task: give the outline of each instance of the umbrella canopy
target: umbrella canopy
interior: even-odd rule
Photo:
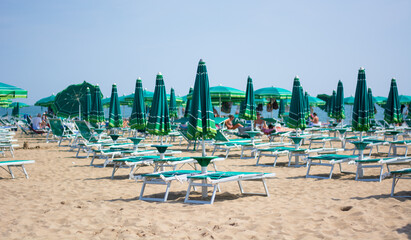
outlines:
[[[308,95],[308,100],[309,106],[315,107],[318,106],[322,106],[326,104],[327,103],[323,100],[319,99],[319,98]]]
[[[344,98],[344,104],[347,105],[354,105],[354,99],[356,99],[352,96]]]
[[[188,129],[187,135],[190,139],[205,138],[213,138],[217,133],[214,119],[213,110],[211,103],[209,83],[208,75],[206,66],[204,61],[201,58],[198,65],[197,71],[192,98]],[[203,157],[205,154],[205,150],[203,147]]]
[[[177,106],[175,92],[173,88],[171,88],[169,104],[169,111],[170,117],[175,118],[179,117],[176,115],[178,115],[177,110]]]
[[[113,84],[112,86],[112,90],[111,94],[109,112],[109,117],[108,121],[110,129],[111,128],[115,128],[122,127],[123,125],[122,117],[121,112],[120,104],[117,91],[117,87],[116,84]]]
[[[21,98],[27,98],[27,91],[22,89],[8,84],[2,83],[0,81],[0,99],[4,99]]]
[[[21,103],[17,102],[12,111],[12,116],[16,117],[18,118],[20,114],[20,108],[19,104]]]
[[[29,107],[30,105],[24,103],[18,102],[14,102],[10,104],[9,107],[10,108],[15,108],[17,106],[20,108],[25,107]]]
[[[374,109],[374,107],[375,103],[373,99],[372,92],[371,88],[368,88],[368,93],[369,109],[369,118],[371,119],[375,118]]]
[[[333,113],[333,117],[338,121],[342,121],[340,120],[345,119],[344,97],[344,92],[343,85],[341,81],[339,81],[337,87],[337,92],[335,100],[334,110]]]
[[[401,107],[399,99],[397,86],[396,81],[394,78],[391,81],[390,89],[386,105],[385,104],[384,116],[384,120],[390,124],[394,124],[402,122],[402,118]]]
[[[291,92],[285,89],[271,86],[273,87],[268,87],[259,89],[254,92],[255,96],[255,98],[270,98],[283,99],[287,99],[291,98],[292,94]]]
[[[37,101],[34,105],[34,106],[47,107],[51,106],[52,105],[54,101],[56,96],[53,93],[52,95],[41,99]]]
[[[333,118],[334,118],[333,113],[334,115],[334,108],[336,101],[336,93],[334,89],[331,96],[331,97],[329,101],[328,110],[328,117]]]
[[[286,101],[285,99],[281,99],[280,101],[278,115],[279,118],[284,116],[285,112],[285,101]]]
[[[141,78],[137,78],[136,82],[133,105],[130,120],[130,127],[134,129],[145,129],[146,127],[146,116],[144,100],[142,82]]]
[[[87,88],[89,88],[92,95],[92,99],[94,98],[94,94],[95,86],[91,84],[84,81],[82,84],[74,84],[69,86],[64,90],[58,93],[56,97],[52,106],[53,111],[57,116],[64,117],[79,117],[81,111],[85,111],[86,104],[86,100]]]
[[[369,117],[369,106],[367,94],[367,90],[366,77],[364,68],[360,68],[358,74],[355,96],[353,111],[352,118],[352,128],[357,131],[366,131],[370,128]]]
[[[287,124],[290,128],[299,129],[305,129],[306,127],[305,114],[304,104],[304,100],[303,91],[298,77],[297,75],[294,79],[293,88],[292,92],[291,103],[288,121],[287,120]]]
[[[252,80],[250,76],[248,76],[246,90],[245,102],[244,100],[243,105],[242,111],[240,111],[240,117],[246,120],[255,120],[257,119],[256,106],[254,96],[253,84]]]
[[[410,104],[411,102],[411,96],[404,95],[400,95],[399,98],[400,104]]]
[[[92,102],[90,89],[88,88],[87,87],[86,94],[86,102],[83,113],[83,117],[82,119],[88,122],[90,119],[90,115]]]
[[[96,85],[94,90],[94,94],[92,94],[93,99],[90,112],[89,121],[93,123],[98,123],[103,122],[105,121],[103,107],[102,100],[102,96],[101,91],[98,85]]]
[[[103,108],[108,108],[110,105],[110,101],[112,100],[108,97],[103,99],[102,100],[102,104]]]
[[[10,100],[0,100],[0,107],[6,108],[10,107],[8,106],[13,102]]]
[[[184,118],[188,118],[189,116],[189,115],[191,108],[191,99],[188,99],[187,97],[185,110],[184,117]],[[191,95],[193,91],[193,88],[191,87],[190,87],[188,96],[189,95]]]
[[[155,135],[163,136],[168,134],[171,130],[171,126],[169,116],[169,110],[166,95],[166,91],[162,74],[158,73],[156,77],[156,83],[153,98],[152,105],[149,116],[147,127],[148,132]]]
[[[241,102],[245,97],[245,92],[238,89],[233,88],[225,86],[219,85],[220,86],[215,86],[210,88],[210,90],[209,90],[212,101],[222,101]]]

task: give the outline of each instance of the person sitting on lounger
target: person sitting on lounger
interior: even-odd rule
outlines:
[[[228,119],[224,121],[224,123],[228,130],[229,129],[233,129],[233,130],[243,126],[242,124],[238,123],[234,125],[233,124],[234,116],[230,114]]]
[[[254,126],[255,128],[260,130],[265,133],[265,132],[268,128],[265,120],[261,119],[261,115],[258,111],[257,114],[257,118],[254,122]]]
[[[311,119],[310,126],[320,126],[319,117],[318,118],[317,113],[314,112],[310,117]]]
[[[34,130],[38,130],[44,128],[44,126],[47,124],[42,120],[40,112],[36,117],[32,118],[31,123],[32,121],[32,127]]]

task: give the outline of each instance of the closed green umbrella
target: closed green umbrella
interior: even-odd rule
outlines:
[[[206,66],[204,61],[201,59],[198,65],[197,71],[192,98],[190,114],[189,121],[188,130],[187,134],[190,139],[194,139],[203,138],[202,156],[206,156],[204,142],[204,138],[213,138],[217,133],[216,129],[211,101],[208,75]]]
[[[69,86],[65,89],[57,94],[52,107],[53,111],[57,116],[64,117],[81,117],[80,114],[82,110],[86,105],[86,100],[87,88],[89,88],[90,92],[94,93],[95,86],[91,84],[84,81],[82,84],[74,84]],[[93,100],[93,94],[92,97]]]
[[[137,78],[136,82],[133,105],[130,120],[130,127],[134,129],[145,129],[146,127],[146,114],[144,100],[142,82],[141,78]]]
[[[305,119],[308,120],[310,113],[309,97],[308,93],[306,92],[305,91],[304,100],[304,105],[305,115]]]
[[[371,88],[368,88],[368,93],[369,109],[369,118],[371,119],[375,118],[374,109],[375,102],[374,104],[374,102]]]
[[[15,106],[13,107],[12,114],[13,117],[19,118],[20,114],[20,108],[19,104],[21,103],[17,102]]]
[[[84,108],[83,109],[83,120],[84,120],[88,122],[90,119],[91,108],[92,102],[91,97],[91,93],[89,88],[87,88],[86,93],[86,103]]]
[[[8,84],[2,83],[0,81],[0,99],[4,99],[21,98],[27,98],[27,91],[22,89]]]
[[[171,130],[171,126],[169,116],[169,110],[166,95],[166,91],[162,74],[158,73],[156,77],[156,83],[154,92],[153,97],[152,105],[150,111],[147,127],[148,132],[154,135],[162,136],[167,135]],[[162,137],[160,141],[163,141]]]
[[[285,113],[285,99],[281,99],[280,101],[278,114],[278,118],[282,118]]]
[[[366,77],[364,68],[360,68],[358,75],[357,83],[356,87],[354,105],[353,109],[352,124],[352,128],[356,131],[362,131],[360,132],[366,131],[370,128],[369,117],[369,104],[367,94],[368,94],[367,90]]]
[[[398,95],[398,91],[396,81],[394,78],[391,81],[390,89],[386,105],[385,104],[384,116],[384,120],[390,124],[394,124],[401,123],[402,121],[401,105],[400,104]]]
[[[191,99],[188,99],[187,97],[185,110],[184,117],[184,118],[188,118],[189,116],[189,115],[191,108]],[[193,91],[193,88],[191,87],[190,87],[188,96],[189,95],[191,95]]]
[[[343,85],[341,81],[338,82],[336,97],[335,100],[335,102],[333,116],[337,121],[338,122],[339,122],[344,119],[345,119],[344,97],[344,92]]]
[[[290,110],[288,119],[287,124],[290,128],[297,129],[302,129],[302,130],[306,128],[305,114],[304,103],[304,97],[302,92],[302,88],[298,77],[297,75],[294,79],[292,94],[291,101]]]
[[[90,114],[89,121],[92,123],[100,123],[105,121],[104,113],[103,109],[102,98],[102,94],[100,89],[98,85],[96,85],[94,89],[94,94],[92,95],[93,99]]]
[[[120,104],[117,91],[117,87],[116,84],[113,84],[112,86],[112,90],[110,99],[109,116],[108,123],[110,128],[118,128],[123,126]]]
[[[328,117],[333,118],[334,118],[333,113],[334,115],[334,108],[336,100],[336,93],[334,89],[333,91],[329,101],[328,110]]]
[[[177,118],[178,116],[176,100],[175,92],[173,88],[171,88],[169,104],[169,113],[171,118]]]
[[[253,84],[252,80],[250,76],[248,76],[246,90],[246,94],[245,99],[243,105],[244,106],[242,110],[244,111],[240,112],[240,117],[246,120],[251,120],[253,121],[257,119],[256,106],[254,97],[254,93]],[[253,130],[253,122],[252,124],[252,132]]]
[[[37,101],[34,105],[34,106],[47,107],[51,106],[53,103],[56,96],[53,93],[52,95],[41,99]]]

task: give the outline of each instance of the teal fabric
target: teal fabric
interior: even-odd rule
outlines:
[[[240,111],[240,117],[247,120],[256,120],[257,118],[256,106],[255,101],[253,84],[252,80],[250,76],[248,76],[246,90],[245,102],[244,100],[242,111]]]
[[[189,118],[189,114],[191,109],[191,99],[189,99],[187,98],[185,110],[184,114],[184,118]],[[193,90],[194,89],[190,87],[189,94],[187,95],[192,95]]]
[[[344,93],[343,84],[340,80],[338,83],[334,109],[333,116],[337,121],[339,121],[343,119],[345,119],[345,115],[344,100]]]
[[[90,119],[91,107],[92,102],[91,97],[91,93],[89,88],[87,88],[86,93],[86,100],[85,105],[83,109],[83,118],[82,120],[89,122]]]
[[[92,95],[93,101],[92,102],[89,120],[92,123],[97,123],[104,122],[105,120],[102,101],[102,96],[101,91],[98,85],[96,85],[94,89],[94,94]]]
[[[173,88],[171,88],[170,96],[169,107],[169,113],[170,117],[175,118],[177,118],[178,117],[177,106],[175,92]]]
[[[303,91],[298,77],[295,77],[294,80],[293,87],[290,110],[288,119],[287,124],[290,128],[299,129],[305,129],[306,127],[305,115],[304,102]]]
[[[160,136],[168,135],[169,132],[171,132],[171,126],[169,116],[169,111],[166,94],[166,91],[163,77],[161,73],[156,75],[156,82],[155,89],[153,97],[152,105],[150,111],[147,127],[147,131],[152,134]]]
[[[112,128],[118,128],[123,126],[120,104],[118,97],[117,88],[116,84],[113,84],[112,87],[112,91],[110,100],[109,115],[109,127]]]
[[[132,111],[130,119],[130,127],[133,129],[145,129],[147,124],[146,117],[145,105],[144,101],[143,90],[142,81],[139,77],[136,81],[134,97],[133,102]]]
[[[366,131],[370,128],[369,113],[369,103],[367,95],[368,94],[367,89],[365,70],[361,68],[358,73],[357,83],[356,87],[354,103],[352,118],[352,126],[353,130],[360,131]]]
[[[393,79],[391,81],[390,89],[386,105],[385,104],[384,116],[384,120],[390,124],[392,124],[401,123],[403,119],[402,118],[401,107],[399,99],[397,86],[396,81],[397,80]]]
[[[368,88],[368,93],[369,109],[369,118],[371,119],[375,118],[374,107],[375,104],[374,99],[373,97],[371,88]]]

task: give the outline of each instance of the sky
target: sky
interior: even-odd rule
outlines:
[[[253,79],[254,89],[272,86],[291,90],[294,77],[298,75],[305,91],[314,96],[323,93],[330,94],[337,86],[338,80],[342,80],[346,97],[354,94],[359,67],[365,67],[368,85],[376,96],[388,96],[391,78],[396,78],[400,95],[411,95],[411,1],[406,0],[310,1],[219,1],[215,0],[205,1],[133,1],[79,0],[64,1],[0,0],[0,81],[28,90],[28,98],[19,101],[31,104],[42,98],[61,91],[69,85],[86,81],[100,86],[104,95],[109,97],[112,84],[116,83],[120,95],[133,93],[137,77],[142,77],[144,87],[153,92],[157,72],[163,73],[167,93],[173,86],[177,95],[184,96],[194,84],[198,62],[201,58],[206,62],[211,86],[222,85],[245,90],[248,75]]]

